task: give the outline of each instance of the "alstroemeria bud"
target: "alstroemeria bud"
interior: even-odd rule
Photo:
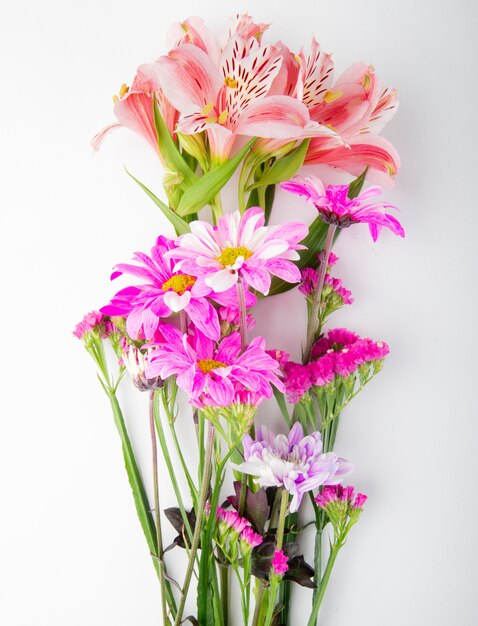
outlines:
[[[136,348],[132,346],[128,346],[122,353],[122,363],[130,375],[135,386],[141,391],[149,391],[161,388],[164,384],[163,379],[159,376],[151,378],[146,376],[146,370],[149,365],[149,358],[148,360],[149,351]]]

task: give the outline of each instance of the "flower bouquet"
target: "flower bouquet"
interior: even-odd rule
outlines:
[[[103,308],[87,315],[74,331],[96,363],[100,382],[110,402],[137,513],[159,581],[163,624],[289,625],[294,584],[310,588],[310,604],[300,624],[315,625],[335,561],[362,512],[367,497],[344,484],[353,467],[335,448],[342,410],[381,369],[389,346],[346,329],[330,327],[329,318],[340,308],[353,302],[351,293],[333,273],[337,259],[331,247],[343,229],[365,222],[375,242],[384,226],[402,238],[405,231],[392,213],[395,207],[378,199],[382,187],[365,185],[366,180],[390,184],[400,165],[395,149],[378,134],[397,108],[396,91],[383,88],[372,66],[356,62],[336,80],[332,59],[313,39],[309,49],[296,54],[281,43],[269,44],[262,42],[269,25],[256,23],[246,14],[231,19],[223,36],[217,40],[197,17],[171,27],[168,53],[153,63],[140,66],[130,88],[123,84],[114,99],[116,120],[93,139],[95,149],[112,129],[123,126],[141,134],[158,154],[164,174],[164,200],[133,178],[171,223],[171,236],[159,234],[149,253],[135,252],[132,263],[116,264],[111,279],[123,281],[122,287]],[[267,349],[265,337],[254,336],[254,308],[259,298],[275,297],[298,286],[309,314],[299,363],[277,346]],[[133,386],[149,395],[149,428],[151,437],[153,494],[147,494],[139,459],[131,442],[118,397],[118,386]],[[309,226],[296,221],[274,224],[274,193],[277,186],[308,201],[310,212]],[[274,433],[258,421],[258,407],[267,404],[284,422]],[[159,474],[168,477],[177,502],[170,508],[161,507]],[[224,211],[220,193],[230,180],[237,188],[237,201]],[[303,555],[303,532],[312,525],[315,533],[314,553]],[[191,423],[190,454],[176,427],[178,420]],[[185,561],[180,580],[173,577],[172,551]],[[333,186],[326,180],[331,167],[342,172],[346,182]],[[168,547],[163,541],[165,524],[171,524],[178,535]],[[230,596],[240,600],[242,619],[231,617]],[[305,176],[296,175],[303,165],[321,165],[321,177],[313,166]]]

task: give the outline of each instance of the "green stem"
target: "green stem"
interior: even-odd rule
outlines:
[[[311,307],[311,312],[308,327],[306,346],[304,352],[305,362],[308,362],[310,358],[310,353],[314,343],[317,331],[317,325],[320,312],[322,292],[328,263],[328,259],[332,245],[334,235],[337,226],[331,223],[328,228],[323,254],[323,258],[319,266],[319,271],[317,287],[315,291]]]
[[[280,507],[279,520],[276,535],[276,550],[281,550],[283,545],[285,523],[287,511],[289,503],[289,493],[284,489],[281,493]],[[264,626],[268,626],[272,623],[278,587],[279,587],[281,580],[271,569],[271,579],[269,593],[269,598],[267,612]]]
[[[336,559],[339,551],[342,546],[342,542],[339,540],[333,546],[322,578],[319,590],[314,600],[313,605],[312,612],[308,622],[307,626],[316,626],[317,619],[320,607],[322,603]]]
[[[220,572],[221,594],[221,599],[222,615],[224,626],[228,626],[229,600],[229,568],[227,564],[219,564]]]
[[[184,525],[190,542],[192,542],[193,534],[186,512],[180,489],[176,477],[166,440],[160,416],[159,403],[159,393],[165,393],[164,388],[155,392],[155,420],[157,433],[163,456],[173,488]]]
[[[179,626],[181,623],[188,591],[193,571],[195,559],[198,548],[200,538],[202,522],[208,493],[212,468],[212,457],[214,445],[215,433],[214,426],[209,422],[209,427],[207,441],[207,446],[205,456],[205,464],[203,477],[199,497],[199,504],[197,512],[196,522],[192,542],[187,569],[175,623],[175,626]]]
[[[265,585],[263,581],[256,579],[256,589],[255,608],[253,617],[252,626],[260,626],[263,616],[264,606],[267,602],[268,599],[264,600],[265,589]]]
[[[170,624],[167,613],[165,579],[165,571],[163,557],[163,550],[161,524],[159,496],[158,465],[158,460],[154,412],[154,391],[149,391],[149,417],[150,431],[152,446],[153,485],[154,497],[154,505],[156,528],[157,547],[159,563],[159,571],[161,594],[161,600],[163,621],[163,625]]]

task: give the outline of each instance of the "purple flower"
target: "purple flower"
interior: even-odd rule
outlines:
[[[324,484],[336,484],[341,482],[342,478],[352,470],[351,464],[331,452],[322,455],[322,444],[320,432],[316,432],[304,437],[302,426],[297,421],[292,428],[287,436],[281,434],[276,436],[264,427],[259,427],[256,432],[256,441],[247,434],[243,440],[245,462],[235,467],[241,472],[255,476],[258,484],[265,487],[272,486],[281,487],[285,489],[293,496],[289,511],[294,512],[298,510],[304,493],[315,489]]]
[[[126,316],[126,328],[130,337],[136,340],[143,332],[145,339],[152,339],[161,322],[160,318],[168,317],[184,309],[195,325],[207,336],[213,339],[219,339],[220,330],[217,312],[205,296],[214,296],[210,287],[197,277],[173,270],[173,261],[165,254],[174,249],[174,242],[160,235],[151,251],[151,257],[138,251],[133,255],[138,264],[117,264],[111,278],[112,280],[126,273],[141,279],[146,283],[121,289],[112,299],[110,303],[101,309],[104,314],[115,316]]]
[[[218,294],[235,286],[240,276],[244,282],[264,295],[268,294],[271,282],[271,275],[277,276],[288,282],[300,282],[300,273],[297,267],[292,261],[300,259],[297,250],[304,248],[299,243],[307,234],[308,229],[304,224],[292,222],[273,227],[265,226],[264,211],[259,207],[252,207],[241,216],[239,211],[227,214],[220,218],[218,226],[214,227],[206,222],[198,220],[190,223],[191,232],[180,236],[177,241],[177,248],[168,252],[167,256],[174,258],[177,262],[174,269],[199,278]]]
[[[288,562],[288,557],[284,554],[283,550],[275,550],[273,558],[271,562],[272,570],[273,568],[274,573],[280,576],[284,575],[289,569]]]
[[[236,391],[235,385],[240,385],[260,396],[270,398],[272,394],[271,383],[282,391],[284,387],[278,377],[280,372],[278,363],[265,352],[265,340],[260,337],[255,337],[243,352],[239,333],[234,332],[217,344],[197,330],[193,335],[182,334],[176,327],[165,325],[160,328],[166,341],[156,345],[150,356],[150,364],[146,374],[150,377],[161,376],[163,380],[172,375],[177,376],[177,385],[188,393],[193,404],[228,407],[234,400]]]
[[[387,227],[395,234],[401,237],[405,236],[404,230],[398,220],[390,214],[383,212],[389,209],[398,209],[393,205],[382,202],[370,202],[370,199],[383,193],[381,187],[373,186],[363,191],[355,198],[348,198],[349,185],[330,185],[325,188],[323,182],[314,175],[303,178],[298,176],[281,184],[281,188],[305,198],[314,204],[324,222],[329,224],[333,224],[340,228],[345,228],[356,223],[368,223],[372,239],[376,241],[383,226]]]

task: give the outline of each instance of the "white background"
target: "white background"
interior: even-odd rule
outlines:
[[[336,322],[391,343],[392,353],[382,374],[346,410],[336,449],[355,463],[354,483],[370,495],[365,514],[339,559],[322,614],[322,626],[470,626],[478,622],[476,507],[476,284],[474,247],[477,225],[476,186],[476,8],[471,0],[384,2],[380,0],[343,1],[171,2],[75,0],[14,1],[2,7],[0,42],[1,74],[1,284],[2,294],[0,484],[0,623],[5,626],[143,626],[160,624],[157,584],[131,500],[114,425],[88,356],[70,334],[82,313],[101,306],[114,291],[108,279],[113,263],[128,260],[133,250],[148,250],[157,234],[166,228],[157,210],[123,171],[123,164],[159,192],[162,177],[154,152],[130,131],[117,131],[94,157],[89,146],[91,135],[113,119],[111,97],[123,82],[130,82],[137,66],[162,54],[168,24],[199,12],[217,32],[231,13],[248,9],[257,20],[275,24],[270,36],[298,49],[314,32],[326,50],[332,51],[339,72],[355,60],[372,61],[384,83],[399,88],[401,109],[384,134],[398,147],[404,164],[396,186],[386,197],[400,206],[407,237],[403,242],[385,231],[378,244],[373,244],[364,226],[344,231],[336,249],[341,258],[336,272],[356,296],[356,304],[339,315]],[[293,294],[260,306],[257,332],[264,332],[270,344],[297,352],[304,322],[300,296]],[[144,402],[127,403],[128,419],[148,470],[149,452]],[[161,479],[163,505],[174,504],[165,475]],[[306,617],[298,609],[292,624],[302,626]],[[281,423],[273,404],[267,420]],[[309,591],[300,592],[302,606],[308,605]],[[289,214],[303,204],[288,201]]]

